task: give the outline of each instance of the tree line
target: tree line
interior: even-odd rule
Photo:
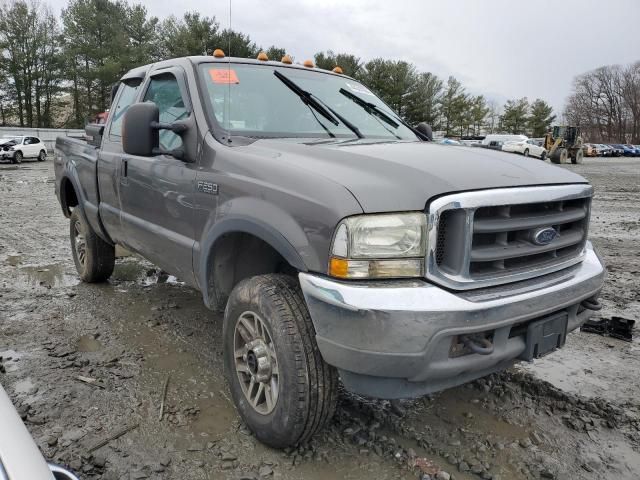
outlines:
[[[163,20],[151,15],[143,5],[127,3],[123,0],[70,0],[58,19],[47,4],[31,0],[12,0],[0,6],[0,122],[4,125],[17,125],[27,127],[83,127],[89,119],[109,108],[111,86],[127,71],[133,67],[174,57],[211,54],[215,48],[222,47],[229,56],[253,58],[262,50],[273,60],[279,60],[286,52],[285,48],[273,45],[268,47],[257,45],[247,34],[220,26],[215,17],[189,11],[181,17],[171,16]],[[541,98],[530,103],[526,98],[510,100],[503,106],[471,93],[454,76],[444,80],[429,72],[421,72],[410,62],[380,58],[364,60],[352,54],[321,51],[314,55],[316,66],[330,70],[339,65],[344,73],[363,82],[409,123],[414,124],[424,121],[449,136],[476,135],[495,132],[526,133],[532,136],[543,136],[555,118],[551,107]]]
[[[619,142],[636,144],[640,144],[640,61],[632,64],[623,66],[618,65],[604,66],[578,76],[574,79],[572,93],[568,99],[564,114],[568,122],[581,127],[583,136],[593,143]]]

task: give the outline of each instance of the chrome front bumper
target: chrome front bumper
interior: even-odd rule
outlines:
[[[602,288],[605,272],[604,265],[589,242],[583,262],[566,269],[540,277],[507,285],[482,289],[453,292],[420,280],[376,282],[343,282],[301,272],[299,279],[315,327],[317,343],[326,362],[338,368],[345,386],[353,391],[378,398],[406,398],[444,389],[478,378],[511,365],[524,351],[526,344],[524,336],[509,336],[513,327],[555,312],[566,311],[568,315],[568,331],[573,330],[585,322],[592,312],[579,307],[582,301],[597,295]],[[480,332],[493,332],[494,351],[489,355],[470,354],[453,358],[449,354],[454,336]]]

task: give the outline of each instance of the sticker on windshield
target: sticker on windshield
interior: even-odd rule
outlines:
[[[349,83],[350,82],[346,82],[347,87],[354,92],[357,93],[374,96],[374,94],[369,90],[365,87],[361,85]]]
[[[239,84],[239,80],[235,71],[231,69],[210,69],[209,72],[211,78],[214,83],[219,84]]]

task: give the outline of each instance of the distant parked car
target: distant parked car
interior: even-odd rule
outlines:
[[[616,147],[618,147],[622,149],[624,157],[625,156],[627,156],[632,157],[637,155],[636,149],[633,145],[623,144],[616,145]]]
[[[583,147],[583,152],[584,156],[591,157],[595,157],[598,155],[597,146],[594,144],[584,144]]]
[[[38,137],[24,136],[16,136],[12,137],[6,137],[0,140],[0,149],[1,147],[0,158],[5,160],[8,159],[13,163],[20,164],[24,158],[34,158],[40,161],[46,160],[47,152],[46,145]]]
[[[502,149],[503,151],[515,153],[520,153],[526,156],[533,156],[545,160],[547,152],[545,148],[537,144],[536,140],[532,139],[527,140],[517,141],[510,141],[503,144]]]
[[[603,144],[597,144],[597,152],[598,156],[607,157],[613,156],[613,150],[610,146]]]
[[[617,144],[608,144],[608,145],[612,150],[612,155],[618,157],[623,155],[624,154],[624,150],[621,145]]]
[[[518,141],[524,141],[528,140],[528,137],[524,135],[504,134],[488,134],[482,141],[482,146],[489,146],[493,142],[501,142],[503,145],[505,142]]]

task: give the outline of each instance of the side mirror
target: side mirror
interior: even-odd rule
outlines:
[[[417,125],[416,130],[424,137],[430,141],[433,141],[433,136],[432,127],[425,122],[422,122]]]
[[[152,127],[159,122],[159,109],[154,103],[150,102],[132,104],[125,113],[123,121],[122,132],[122,143],[125,153],[138,156],[152,156],[159,145],[159,138],[158,129]]]
[[[102,139],[104,132],[104,124],[90,123],[85,126],[85,135],[88,143],[93,146],[100,147]]]
[[[185,122],[179,121],[169,124],[159,123],[159,110],[156,104],[149,102],[132,104],[127,110],[124,115],[122,131],[122,139],[123,149],[127,154],[141,156],[150,156],[166,154],[181,160],[185,157],[183,149],[178,149],[167,151],[159,148],[159,130],[163,129],[172,131],[177,134],[181,134],[187,131],[189,127]]]

